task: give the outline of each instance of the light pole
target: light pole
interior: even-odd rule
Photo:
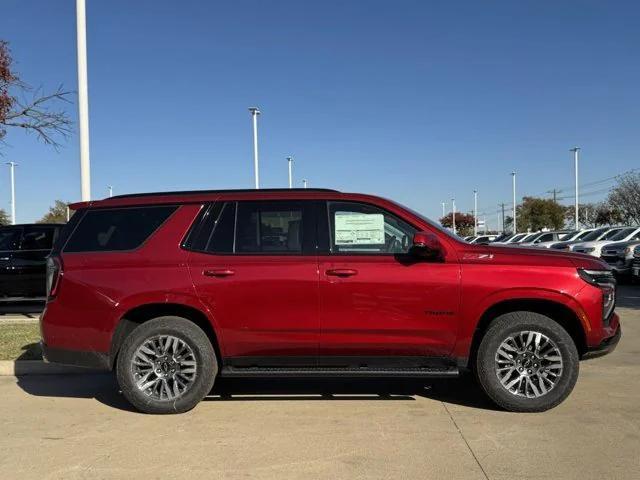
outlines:
[[[108,195],[110,199],[113,195],[113,187],[110,185],[107,186],[108,190]]]
[[[292,171],[292,164],[293,160],[291,156],[287,157],[288,165],[288,176],[289,186],[290,190],[293,186]]]
[[[305,188],[306,190],[307,186],[307,180],[305,179],[302,180],[303,184],[303,188]]]
[[[259,190],[259,171],[258,150],[257,117],[261,114],[260,110],[256,107],[250,107],[249,110],[252,114],[253,126],[253,139],[254,161],[254,172],[255,188]]]
[[[15,188],[15,166],[18,165],[14,162],[9,162],[5,163],[10,167],[10,172],[11,194],[11,219],[12,225],[16,225],[16,211]]]
[[[517,232],[516,210],[516,172],[514,171],[511,173],[512,177],[512,190],[513,212],[513,233],[516,234]]]
[[[442,218],[444,218],[446,214],[445,209],[446,204],[445,202],[441,202],[442,208]]]
[[[477,235],[477,190],[475,190],[473,191],[474,195],[474,235]]]
[[[579,197],[578,174],[579,153],[580,147],[575,147],[569,150],[574,153],[574,160],[575,182],[575,230],[579,229]]]
[[[452,225],[453,233],[456,234],[456,221],[455,216],[456,212],[455,205],[455,200],[453,197],[452,202]]]
[[[79,129],[80,151],[81,189],[81,197],[83,201],[89,201],[91,197],[90,166],[89,129],[88,96],[87,54],[86,39],[86,15],[85,0],[76,0],[77,56],[78,96]]]

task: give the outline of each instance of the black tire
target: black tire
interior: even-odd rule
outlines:
[[[183,318],[174,316],[165,316],[149,320],[133,330],[123,343],[117,361],[117,379],[123,394],[132,405],[141,412],[157,414],[182,413],[191,410],[211,391],[218,371],[218,365],[213,347],[207,335],[196,325],[192,322]],[[196,361],[195,374],[189,387],[179,397],[172,399],[162,399],[154,398],[139,388],[136,384],[133,361],[137,349],[149,339],[159,335],[170,335],[184,342],[190,347]]]
[[[497,405],[509,411],[518,412],[539,412],[548,410],[556,406],[566,399],[573,389],[577,380],[579,369],[579,356],[575,343],[563,327],[548,317],[537,313],[521,311],[508,313],[497,317],[492,323],[483,337],[478,350],[475,365],[477,379],[485,392]],[[546,336],[556,345],[562,360],[562,372],[555,384],[548,392],[537,397],[527,397],[521,393],[512,393],[501,382],[498,376],[496,361],[498,349],[504,340],[523,331],[538,332]],[[534,378],[533,381],[539,388],[541,380]],[[512,373],[510,379],[519,376],[517,371]]]

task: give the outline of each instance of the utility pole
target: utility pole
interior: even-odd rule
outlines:
[[[305,179],[302,180],[303,184],[303,188],[305,188],[306,190],[307,186],[307,180]]]
[[[258,148],[257,117],[261,114],[260,110],[256,107],[250,107],[249,110],[252,114],[253,128],[253,140],[254,162],[254,175],[255,189],[259,189],[259,169]]]
[[[90,164],[89,131],[88,88],[87,59],[86,34],[86,15],[85,0],[76,0],[77,56],[78,96],[79,129],[80,151],[81,189],[81,197],[82,201],[89,201],[91,197]]]
[[[501,230],[503,234],[505,229],[505,227],[504,229],[505,217],[505,205],[506,204],[502,203],[500,204],[502,213],[501,220]]]
[[[110,185],[107,186],[108,190],[108,195],[110,199],[113,195],[113,187]]]
[[[18,164],[14,162],[8,162],[6,163],[10,168],[11,204],[11,219],[12,225],[16,225],[16,211],[15,188],[15,167]]]
[[[579,178],[578,171],[579,155],[580,147],[575,147],[569,150],[574,153],[574,161],[575,183],[575,230],[579,229],[579,191],[578,178]]]
[[[290,190],[293,186],[292,171],[292,162],[293,160],[291,156],[287,157],[288,165],[288,178],[289,186]]]
[[[477,190],[475,190],[473,191],[474,195],[474,235],[477,235],[477,223],[478,225],[477,218]]]
[[[455,203],[455,198],[453,198],[452,201],[452,225],[453,233],[456,234],[456,221],[455,216],[456,212]]]
[[[514,171],[511,173],[512,177],[512,189],[513,211],[513,233],[516,234],[517,232],[516,210],[516,172]]]

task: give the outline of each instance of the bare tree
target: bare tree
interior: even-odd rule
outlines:
[[[608,198],[608,202],[613,209],[620,213],[622,219],[625,223],[640,225],[640,173],[636,172],[621,176],[618,180],[618,185],[612,189]]]
[[[72,131],[72,122],[64,110],[52,108],[59,102],[71,103],[69,98],[73,92],[64,90],[61,86],[51,94],[44,94],[41,88],[34,89],[22,81],[12,69],[13,60],[7,41],[0,41],[0,143],[6,137],[8,128],[12,127],[24,129],[27,133],[34,133],[40,140],[56,149],[60,146],[59,139],[67,137]]]

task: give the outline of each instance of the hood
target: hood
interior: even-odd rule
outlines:
[[[543,249],[532,247],[514,247],[498,245],[490,245],[477,248],[482,251],[476,253],[488,254],[492,255],[495,262],[500,263],[539,266],[543,265],[554,266],[563,266],[597,270],[610,270],[611,267],[601,259],[588,255],[569,252],[563,250]]]

